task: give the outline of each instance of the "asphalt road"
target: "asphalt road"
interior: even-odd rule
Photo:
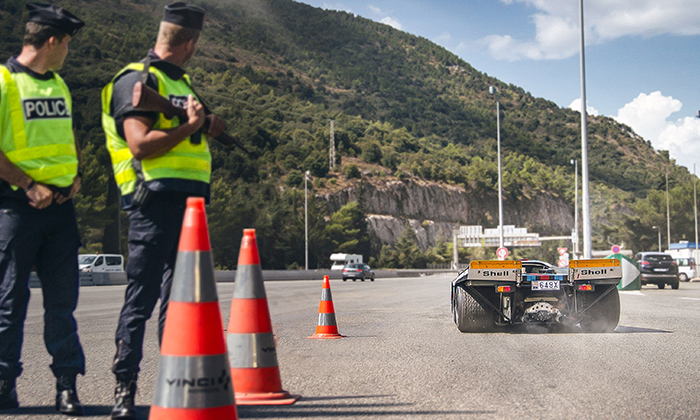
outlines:
[[[373,283],[330,281],[339,331],[348,338],[336,340],[310,340],[305,338],[315,332],[322,281],[269,282],[265,283],[277,345],[277,354],[284,389],[303,398],[292,406],[260,407],[238,406],[239,419],[277,418],[292,419],[501,419],[524,418],[551,419],[700,419],[700,283],[682,283],[679,290],[649,288],[621,293],[622,313],[620,325],[613,334],[589,334],[578,332],[548,333],[538,330],[491,334],[460,334],[452,321],[449,306],[449,275],[414,278],[378,279]],[[79,394],[91,419],[107,419],[111,409],[114,380],[109,368],[114,351],[113,336],[125,286],[83,287],[77,317],[87,360],[87,376],[79,378]],[[48,367],[50,361],[43,345],[43,314],[40,290],[33,288],[23,353],[25,371],[17,383],[21,408],[0,413],[2,419],[66,419],[54,412],[54,380]],[[155,321],[150,320],[137,400],[141,420],[148,417],[159,357]],[[228,323],[233,283],[219,283],[218,288],[224,322]]]

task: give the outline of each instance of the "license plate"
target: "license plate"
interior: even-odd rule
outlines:
[[[541,280],[537,281],[531,281],[531,290],[546,291],[556,291],[560,290],[560,281],[546,280]]]
[[[655,268],[654,271],[657,272],[667,272],[668,270],[668,268]]]

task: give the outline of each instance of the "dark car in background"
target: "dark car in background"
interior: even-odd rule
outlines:
[[[367,264],[361,263],[352,263],[345,266],[342,271],[342,280],[347,282],[347,279],[351,279],[354,281],[358,279],[364,282],[367,278],[374,282],[375,277],[375,273]]]
[[[641,270],[641,285],[652,284],[656,284],[659,289],[663,289],[666,285],[670,285],[672,289],[679,289],[679,275],[678,266],[671,255],[659,252],[641,252],[636,254],[635,259]]]

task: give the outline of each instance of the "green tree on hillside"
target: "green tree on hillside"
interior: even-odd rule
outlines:
[[[201,0],[207,11],[207,26],[200,41],[200,47],[187,69],[199,94],[206,99],[209,107],[227,122],[227,131],[241,140],[251,155],[212,143],[212,203],[208,211],[217,267],[234,267],[243,227],[256,227],[264,269],[303,266],[303,173],[311,171],[314,186],[331,195],[349,183],[341,165],[331,173],[328,163],[329,118],[335,121],[336,163],[341,164],[352,158],[359,171],[347,170],[362,182],[365,163],[388,178],[406,181],[412,177],[461,187],[476,200],[497,190],[495,99],[487,93],[490,85],[498,86],[501,96],[504,195],[516,202],[542,193],[566,199],[573,211],[573,172],[568,160],[579,157],[577,113],[477,71],[468,63],[434,43],[345,12],[323,10],[289,0]],[[71,43],[71,51],[61,72],[71,90],[77,139],[82,145],[86,178],[76,204],[85,250],[101,249],[105,227],[111,224],[118,201],[106,202],[110,163],[100,122],[100,91],[125,64],[143,58],[153,43],[166,0],[148,1],[99,0],[99,7],[87,0],[62,0],[60,4],[90,23]],[[607,241],[623,241],[631,247],[647,247],[646,226],[663,224],[653,214],[665,214],[656,197],[665,190],[658,175],[668,173],[672,181],[672,240],[692,237],[693,219],[688,200],[691,175],[625,126],[608,117],[590,117],[589,165],[592,196],[592,226],[595,246],[608,248]],[[361,209],[343,209],[333,216],[322,198],[310,200],[310,230],[323,248],[310,247],[310,267],[326,265],[329,250],[340,248],[368,255],[370,239]],[[23,0],[0,1],[0,62],[20,52],[25,13]],[[415,254],[412,265],[423,258]]]
[[[355,200],[343,206],[336,212],[331,215],[329,224],[326,228],[326,233],[331,242],[333,252],[357,254],[363,255],[367,257],[371,252],[368,231],[365,216],[360,205]]]

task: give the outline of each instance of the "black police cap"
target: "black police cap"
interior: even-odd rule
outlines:
[[[28,2],[26,5],[29,15],[28,22],[34,22],[55,27],[61,30],[71,36],[75,36],[79,30],[86,24],[83,21],[61,7],[50,4],[46,4],[33,2]]]
[[[193,5],[189,5],[184,2],[176,2],[165,6],[165,13],[163,21],[172,23],[184,27],[198,30],[202,30],[205,10]]]

